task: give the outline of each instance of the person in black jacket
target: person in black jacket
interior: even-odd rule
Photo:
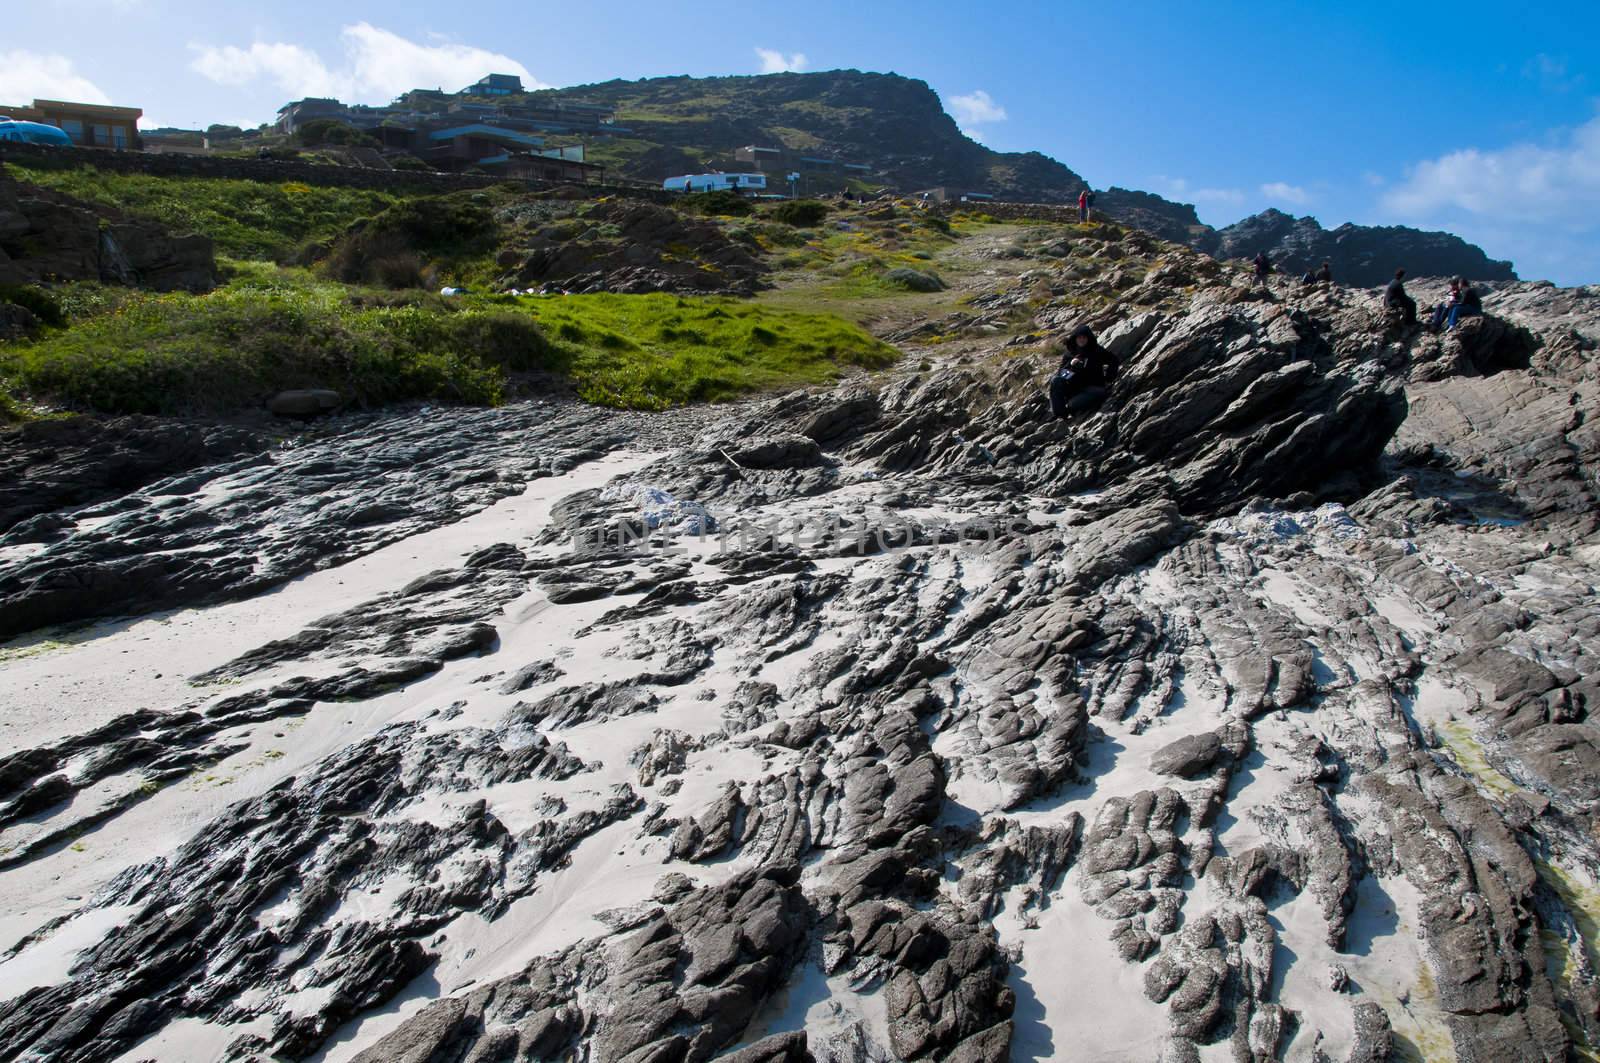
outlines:
[[[1315,277],[1316,281],[1320,282],[1331,283],[1332,278],[1330,265],[1328,261],[1324,261],[1316,272]]]
[[[1402,268],[1396,270],[1394,278],[1385,289],[1384,302],[1385,309],[1401,311],[1404,325],[1414,325],[1417,321],[1417,303],[1405,291],[1403,280],[1406,271]]]
[[[1265,286],[1272,269],[1271,261],[1265,250],[1260,250],[1254,260],[1254,279],[1255,283]]]
[[[1057,419],[1094,409],[1106,397],[1110,385],[1117,375],[1120,367],[1117,358],[1100,346],[1091,328],[1083,324],[1070,335],[1062,352],[1060,367],[1050,381],[1049,391],[1052,414]]]

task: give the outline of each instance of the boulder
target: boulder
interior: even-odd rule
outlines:
[[[1210,768],[1222,752],[1222,741],[1216,732],[1207,732],[1201,734],[1186,736],[1168,744],[1151,756],[1150,768],[1159,775],[1171,775],[1187,778],[1198,774]]]

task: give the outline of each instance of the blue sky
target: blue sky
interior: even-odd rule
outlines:
[[[51,95],[143,106],[151,124],[259,123],[287,99],[314,93],[379,103],[414,83],[458,88],[492,67],[558,86],[624,77],[752,73],[778,68],[890,70],[929,81],[964,127],[997,150],[1041,150],[1063,161],[1095,185],[1143,188],[1196,204],[1203,221],[1221,225],[1270,206],[1336,223],[1406,224],[1451,230],[1516,263],[1522,275],[1572,283],[1600,283],[1600,3],[1181,3],[833,2],[621,2],[617,0],[476,0],[470,4],[330,3],[284,0],[269,6],[185,0],[54,0],[10,10],[0,56],[0,104]]]

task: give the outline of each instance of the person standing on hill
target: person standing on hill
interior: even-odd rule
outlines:
[[[1092,189],[1086,189],[1085,194],[1085,221],[1092,221],[1092,217],[1096,199],[1096,195]]]
[[[1402,314],[1403,324],[1409,326],[1417,323],[1417,303],[1405,291],[1403,280],[1405,275],[1405,270],[1401,268],[1396,270],[1393,280],[1386,287],[1384,297],[1385,310],[1399,310]]]
[[[1080,192],[1078,199],[1078,205],[1079,219],[1080,223],[1088,221],[1088,214],[1089,210],[1088,201],[1088,191],[1085,189]]]
[[[1053,419],[1063,419],[1072,414],[1091,410],[1103,401],[1120,368],[1117,358],[1100,346],[1092,329],[1083,324],[1070,335],[1062,351],[1060,366],[1049,382],[1049,395]]]
[[[1267,283],[1267,279],[1272,271],[1272,263],[1265,250],[1259,250],[1254,259],[1254,282],[1264,287]]]

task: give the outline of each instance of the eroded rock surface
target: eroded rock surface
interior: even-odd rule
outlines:
[[[195,464],[181,478],[86,502],[67,496],[22,522],[0,569],[5,632],[123,613],[62,647],[22,642],[4,681],[70,694],[73,670],[125,651],[172,659],[191,681],[184,696],[132,705],[0,757],[0,1056],[23,1058],[817,1060],[1570,1058],[1600,1043],[1600,891],[1596,482],[1599,301],[1592,293],[1521,284],[1494,293],[1486,317],[1439,338],[1390,325],[1370,292],[1246,288],[1199,256],[1107,227],[1083,238],[1120,271],[1102,311],[1062,297],[1029,311],[1048,337],[1089,318],[1126,360],[1108,404],[1072,425],[1044,420],[1041,351],[950,364],[663,420],[556,405],[349,423],[291,452]],[[352,580],[343,597],[299,572]],[[226,620],[234,638],[198,639]]]

